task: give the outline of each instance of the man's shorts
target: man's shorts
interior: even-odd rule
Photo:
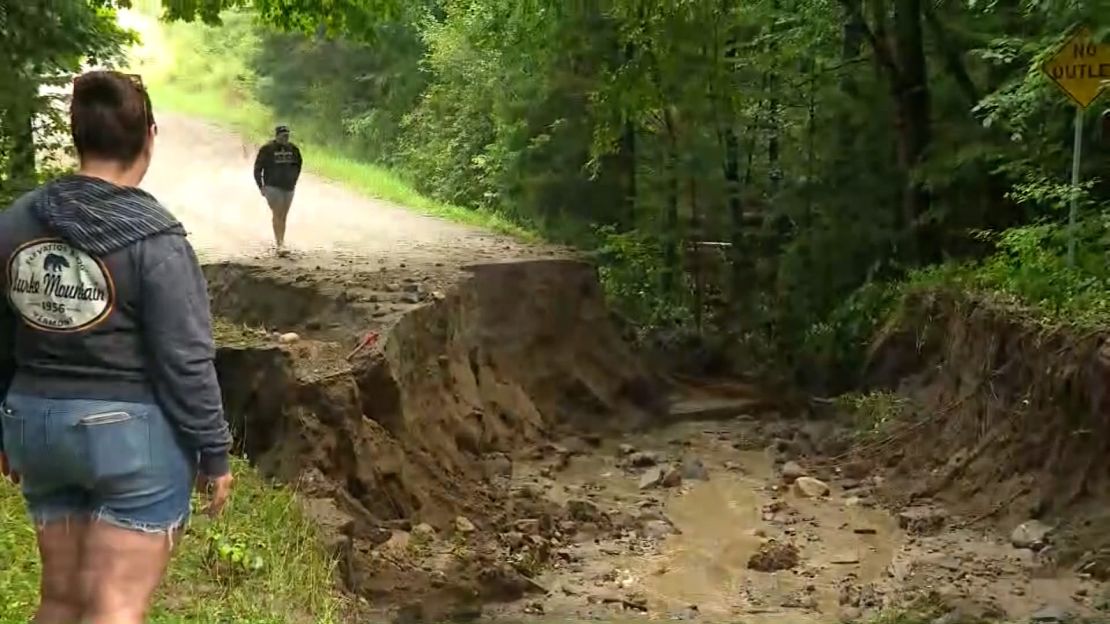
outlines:
[[[294,195],[294,191],[282,189],[270,186],[263,186],[263,193],[272,211],[276,213],[284,214],[288,214]]]
[[[162,410],[156,404],[76,399],[50,399],[11,393],[0,407],[4,447],[11,467],[22,477],[22,490],[31,516],[40,525],[70,518],[81,518],[104,522],[126,529],[154,533],[167,533],[182,526],[188,520],[192,487],[195,480],[197,456],[183,446]]]

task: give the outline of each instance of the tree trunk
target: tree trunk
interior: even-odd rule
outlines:
[[[725,156],[723,170],[725,180],[730,228],[730,247],[729,251],[731,270],[732,300],[736,301],[745,285],[746,278],[745,261],[744,210],[740,170],[740,149],[739,140],[732,117],[733,112],[730,106],[726,112],[728,119],[724,122],[722,131]],[[737,38],[732,34],[726,43],[725,58],[729,66],[730,77],[735,70],[733,66],[737,56]],[[732,84],[731,79],[726,84]]]
[[[626,119],[622,133],[620,151],[620,166],[622,170],[623,186],[623,208],[624,218],[629,228],[635,228],[637,221],[637,198],[638,194],[637,179],[637,160],[636,149],[637,145],[635,128],[631,121]]]
[[[626,111],[620,143],[622,176],[624,185],[623,192],[623,212],[629,228],[635,228],[637,221],[637,200],[638,194],[637,167],[637,152],[636,129],[631,119],[630,113]],[[627,64],[631,63],[635,54],[635,46],[631,43],[627,43],[623,50],[623,62]]]
[[[842,26],[842,40],[841,59],[844,64],[859,57],[864,43],[866,26],[861,19],[862,15],[859,5],[859,0],[846,0],[851,4],[845,7],[845,13]],[[839,148],[837,156],[838,164],[837,171],[846,176],[854,159],[851,155],[856,143],[856,134],[852,129],[852,123],[849,115],[844,113],[838,121],[838,142]],[[843,71],[841,75],[840,86],[842,92],[852,100],[858,99],[859,89],[852,71]]]
[[[674,292],[677,286],[676,276],[680,272],[679,261],[679,247],[681,238],[679,230],[679,172],[676,130],[674,124],[674,119],[671,111],[668,106],[664,111],[664,120],[667,137],[666,174],[667,182],[665,219],[666,223],[665,250],[665,269],[663,273],[664,282],[663,287],[665,293],[670,294]]]
[[[36,178],[36,151],[33,122],[34,118],[34,82],[19,81],[10,88],[9,95],[10,99],[6,107],[3,126],[10,132],[10,144],[11,150],[8,162],[8,179],[17,188],[29,188],[34,185]]]
[[[897,71],[891,82],[894,87],[897,107],[896,122],[899,140],[899,162],[906,178],[902,200],[902,216],[906,233],[907,253],[910,259],[916,261],[928,261],[936,258],[940,250],[930,228],[921,229],[920,220],[930,208],[930,195],[924,184],[916,178],[931,141],[930,95],[927,82],[927,71],[922,29],[922,0],[896,0],[894,18],[895,40],[895,65]]]

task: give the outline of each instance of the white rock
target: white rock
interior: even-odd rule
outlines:
[[[469,534],[476,531],[475,525],[467,518],[463,516],[458,516],[455,520],[455,527],[457,532],[464,534]]]
[[[299,341],[300,337],[297,333],[291,332],[290,332],[279,335],[279,342],[286,344],[291,344]]]
[[[799,477],[794,482],[794,490],[797,495],[808,498],[817,498],[827,496],[830,491],[829,486],[820,480],[810,477]]]
[[[1035,549],[1044,545],[1046,539],[1053,529],[1049,526],[1037,520],[1029,520],[1016,527],[1011,535],[1011,543],[1017,548],[1022,548]]]

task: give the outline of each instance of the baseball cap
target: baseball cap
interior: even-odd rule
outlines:
[[[290,132],[289,127],[283,124],[276,126],[275,130],[275,134],[281,134]]]

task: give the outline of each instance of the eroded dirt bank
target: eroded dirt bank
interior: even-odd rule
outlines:
[[[1017,534],[1019,526],[1036,527],[1036,558],[1044,567],[1070,569],[1100,580],[1110,579],[1110,479],[1107,458],[1110,447],[1107,383],[1110,378],[1110,336],[1105,332],[1045,328],[1035,317],[1016,307],[971,298],[959,293],[933,292],[910,298],[875,343],[870,376],[877,387],[896,390],[904,399],[900,421],[881,442],[856,450],[859,457],[891,466],[894,499],[902,503],[932,498],[977,522]],[[916,442],[924,438],[931,442],[926,448]]]
[[[242,448],[266,473],[301,487],[302,498],[340,560],[339,581],[364,599],[368,615],[409,622],[478,617],[547,620],[698,619],[715,622],[830,622],[859,620],[927,595],[942,605],[940,614],[1026,620],[1034,614],[1095,615],[1101,591],[1093,579],[1048,565],[1030,548],[1016,548],[989,523],[973,522],[946,499],[892,500],[890,485],[925,473],[891,473],[879,456],[851,454],[853,439],[834,417],[817,420],[769,411],[774,404],[737,385],[675,386],[644,369],[610,324],[592,267],[571,260],[502,262],[468,267],[457,280],[331,267],[309,274],[231,263],[206,266],[221,329],[220,376]],[[355,340],[369,331],[380,332],[376,346],[347,360]]]

